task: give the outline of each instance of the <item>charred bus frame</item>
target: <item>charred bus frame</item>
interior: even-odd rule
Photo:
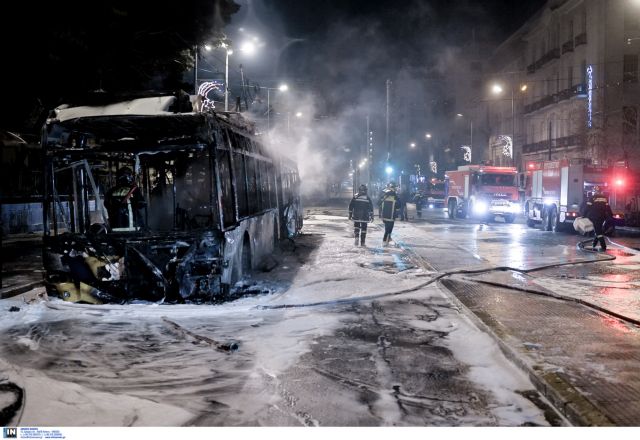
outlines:
[[[42,143],[45,163],[45,194],[43,202],[45,283],[49,291],[68,301],[93,303],[124,302],[134,299],[154,301],[216,301],[226,298],[232,286],[271,253],[278,239],[295,237],[302,226],[298,172],[294,162],[265,147],[238,114],[207,112],[174,113],[168,110],[177,98],[167,96],[131,100],[118,107],[78,107],[58,109],[44,126]],[[123,166],[135,171],[136,187],[145,203],[134,228],[114,228],[105,205],[105,194],[115,183],[115,177]],[[161,110],[148,111],[149,103],[157,105]]]

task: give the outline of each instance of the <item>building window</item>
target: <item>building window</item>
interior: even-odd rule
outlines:
[[[638,54],[630,54],[628,55],[624,55],[623,68],[623,82],[638,83]]]
[[[637,134],[638,114],[638,107],[634,106],[623,106],[623,134],[627,137],[633,137]]]
[[[574,31],[573,26],[574,28],[574,24],[573,20],[570,20],[567,27],[567,41],[572,41],[574,37]]]
[[[627,148],[635,146],[640,146],[640,127],[638,126],[640,123],[639,116],[639,107],[635,106],[625,106],[623,109],[623,145]]]

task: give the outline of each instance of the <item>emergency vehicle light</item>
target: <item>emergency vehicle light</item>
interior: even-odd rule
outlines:
[[[615,182],[617,186],[623,186],[624,184],[624,180],[620,179],[617,179]]]

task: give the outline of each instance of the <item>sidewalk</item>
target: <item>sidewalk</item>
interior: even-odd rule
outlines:
[[[453,276],[444,278],[441,283],[451,294],[452,298],[471,318],[476,324],[496,340],[505,354],[527,373],[539,392],[549,399],[564,416],[577,426],[640,426],[640,328],[609,315],[577,303],[552,297],[555,293],[534,282],[537,272],[533,276],[503,272],[493,272],[478,276]],[[415,224],[396,222],[395,234],[399,246],[406,249],[422,264],[439,272],[447,272],[457,268],[472,269],[493,264],[488,260],[479,261],[436,228],[422,227],[417,233]],[[552,251],[546,248],[545,252],[548,256]]]
[[[41,234],[17,234],[2,238],[1,254],[2,264],[0,294],[0,299],[10,297],[27,291],[42,284],[43,271],[42,266],[42,238]]]

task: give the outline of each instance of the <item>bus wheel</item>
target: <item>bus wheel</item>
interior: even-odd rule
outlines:
[[[505,215],[504,218],[505,222],[508,223],[513,223],[515,218],[515,216],[513,215]]]
[[[241,264],[242,276],[246,276],[251,270],[251,252],[249,236],[245,235],[243,242],[242,252],[241,259]]]
[[[274,224],[273,239],[273,243],[274,251],[278,248],[279,240],[279,232],[278,223],[276,219],[274,219]]]

